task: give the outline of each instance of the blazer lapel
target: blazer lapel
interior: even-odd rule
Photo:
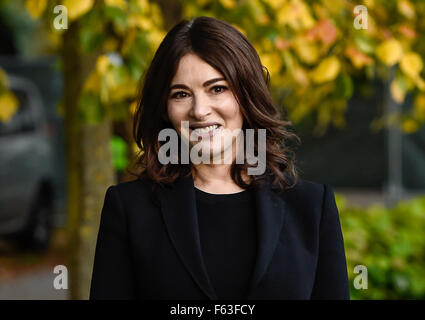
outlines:
[[[216,294],[208,276],[205,264],[202,256],[200,239],[196,206],[196,200],[194,186],[192,177],[185,177],[177,180],[170,188],[165,190],[161,197],[161,206],[164,220],[172,242],[183,262],[195,281],[207,296],[213,300],[217,300]]]
[[[262,278],[274,254],[284,222],[284,219],[288,209],[286,203],[279,194],[272,190],[269,180],[256,191],[257,227],[257,256],[252,275],[247,295],[248,298]]]

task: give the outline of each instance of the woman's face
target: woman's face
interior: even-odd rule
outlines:
[[[238,129],[241,129],[243,124],[243,117],[235,97],[223,75],[195,54],[187,54],[181,58],[177,70],[171,82],[168,98],[168,115],[169,119],[180,136],[188,141],[190,135],[201,140],[199,143],[203,144],[202,148],[209,148],[210,152],[210,156],[216,156],[221,154],[234,144],[235,138],[231,138],[230,134]],[[181,127],[181,121],[186,121],[190,124],[188,131]],[[194,141],[189,141],[192,148],[198,142]]]

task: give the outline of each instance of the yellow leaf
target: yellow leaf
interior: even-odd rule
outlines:
[[[5,122],[9,121],[16,112],[18,108],[19,103],[18,100],[12,92],[8,91],[0,95],[0,122]]]
[[[425,119],[425,94],[419,94],[415,97],[414,104],[413,112],[415,116],[416,117],[421,120]]]
[[[425,91],[425,82],[421,77],[417,77],[415,80],[415,82],[416,86],[420,89],[418,90]]]
[[[128,25],[131,27],[137,27],[144,30],[148,31],[152,29],[154,27],[154,23],[152,17],[148,17],[142,14],[130,13],[128,17]]]
[[[301,12],[299,16],[299,20],[301,25],[303,29],[307,29],[313,27],[315,23],[315,21],[311,15],[307,6],[303,3],[302,2]]]
[[[262,0],[266,3],[274,9],[275,9],[275,10],[280,8],[286,1],[287,0]]]
[[[416,79],[421,71],[423,67],[423,63],[421,58],[417,53],[413,52],[410,52],[405,54],[402,58],[400,62],[400,67],[403,72],[407,75],[413,79]]]
[[[279,73],[282,65],[282,60],[278,53],[274,52],[270,52],[272,53],[260,53],[260,59],[262,63],[268,70],[271,76],[275,75]]]
[[[228,9],[233,9],[236,5],[235,0],[220,0],[220,2],[222,5],[224,7]]]
[[[137,87],[137,83],[128,79],[127,80],[122,83],[123,84],[117,85],[115,86],[110,89],[110,97],[112,102],[119,102],[124,100],[128,98],[132,98],[136,95]]]
[[[303,30],[313,27],[315,22],[309,10],[309,8],[303,1],[299,0],[291,0],[284,3],[277,12],[277,18],[278,24],[286,25],[287,24],[295,30]]]
[[[328,16],[333,16],[339,14],[341,14],[342,11],[348,9],[347,7],[347,3],[346,1],[336,0],[328,0],[324,1],[320,1],[320,4],[321,3],[325,6],[327,13]],[[315,2],[319,2],[319,1],[313,1],[313,3]]]
[[[293,76],[296,81],[303,86],[308,86],[309,84],[309,79],[307,74],[303,68],[297,65],[296,67],[295,65],[293,72]]]
[[[379,59],[385,64],[389,66],[391,66],[398,62],[401,59],[403,51],[400,42],[394,39],[389,40],[385,41],[384,42],[380,44],[376,50],[376,54]]]
[[[149,14],[147,15],[152,22],[157,28],[161,28],[164,26],[164,22],[162,10],[158,4],[153,2],[149,2]],[[164,36],[165,38],[165,33]]]
[[[397,103],[402,103],[404,100],[406,92],[405,89],[403,89],[398,81],[392,81],[390,85],[390,91],[393,98]]]
[[[375,0],[364,0],[363,2],[366,7],[370,9],[375,7]]]
[[[135,100],[130,104],[129,108],[129,112],[130,110],[131,115],[134,115],[136,111],[137,107],[137,105],[138,105],[136,100]]]
[[[150,4],[148,0],[137,0],[136,3],[140,10],[144,13],[148,11],[149,10],[149,6]]]
[[[341,65],[337,57],[333,56],[325,59],[311,72],[311,79],[316,83],[322,83],[333,80],[336,78],[340,70]]]
[[[151,20],[146,17],[141,17],[139,20],[138,25],[141,29],[148,30],[152,29],[153,28],[153,24],[152,20]]]
[[[397,7],[399,12],[409,19],[413,19],[415,16],[416,15],[414,6],[410,1],[406,0],[400,0],[398,1],[397,2]]]
[[[85,82],[84,87],[84,91],[98,92],[100,88],[99,83],[100,83],[99,74],[96,72],[92,72],[89,76]]]
[[[74,20],[78,18],[86,13],[93,7],[94,1],[95,0],[64,0],[63,5],[67,8],[68,12],[68,16],[70,20]]]
[[[104,73],[109,65],[110,64],[109,59],[106,55],[102,55],[98,57],[96,63],[96,69],[97,71],[100,75]]]
[[[45,9],[47,4],[47,0],[27,0],[25,3],[26,8],[30,15],[33,19],[38,19],[43,13]]]
[[[161,43],[165,36],[165,32],[164,32],[160,30],[153,30],[149,32],[148,31],[147,36],[148,40],[152,46],[152,48],[156,48],[159,47],[160,43]]]
[[[295,41],[294,46],[295,51],[296,50],[297,54],[301,60],[302,61],[308,64],[314,64],[317,60],[319,56],[319,52],[317,46],[313,43],[307,41],[307,40],[303,38],[299,38]]]
[[[104,82],[107,89],[110,90],[117,86],[117,80],[115,75],[113,71],[111,69],[110,71],[103,74]]]
[[[402,128],[403,132],[407,134],[412,133],[417,131],[419,127],[417,122],[411,119],[404,119],[402,123]]]
[[[109,6],[116,7],[120,8],[124,10],[127,8],[127,4],[125,0],[105,0],[105,3]]]

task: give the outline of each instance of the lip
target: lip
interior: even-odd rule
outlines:
[[[218,125],[220,128],[221,126],[222,125],[216,122],[207,122],[205,123],[194,123],[190,125],[189,126],[190,129],[194,129],[207,127],[213,125]]]
[[[206,123],[201,126],[190,126],[191,133],[194,133],[196,137],[210,137],[210,138],[217,134],[222,128],[222,125],[221,125],[217,123]],[[217,128],[207,132],[198,132],[194,131],[194,129],[207,127],[212,125],[217,125]]]

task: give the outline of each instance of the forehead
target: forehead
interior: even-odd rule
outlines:
[[[181,83],[194,83],[192,84],[200,83],[215,77],[223,77],[221,73],[203,60],[198,56],[194,54],[187,54],[181,58],[178,65],[177,70],[171,82],[171,85]]]

